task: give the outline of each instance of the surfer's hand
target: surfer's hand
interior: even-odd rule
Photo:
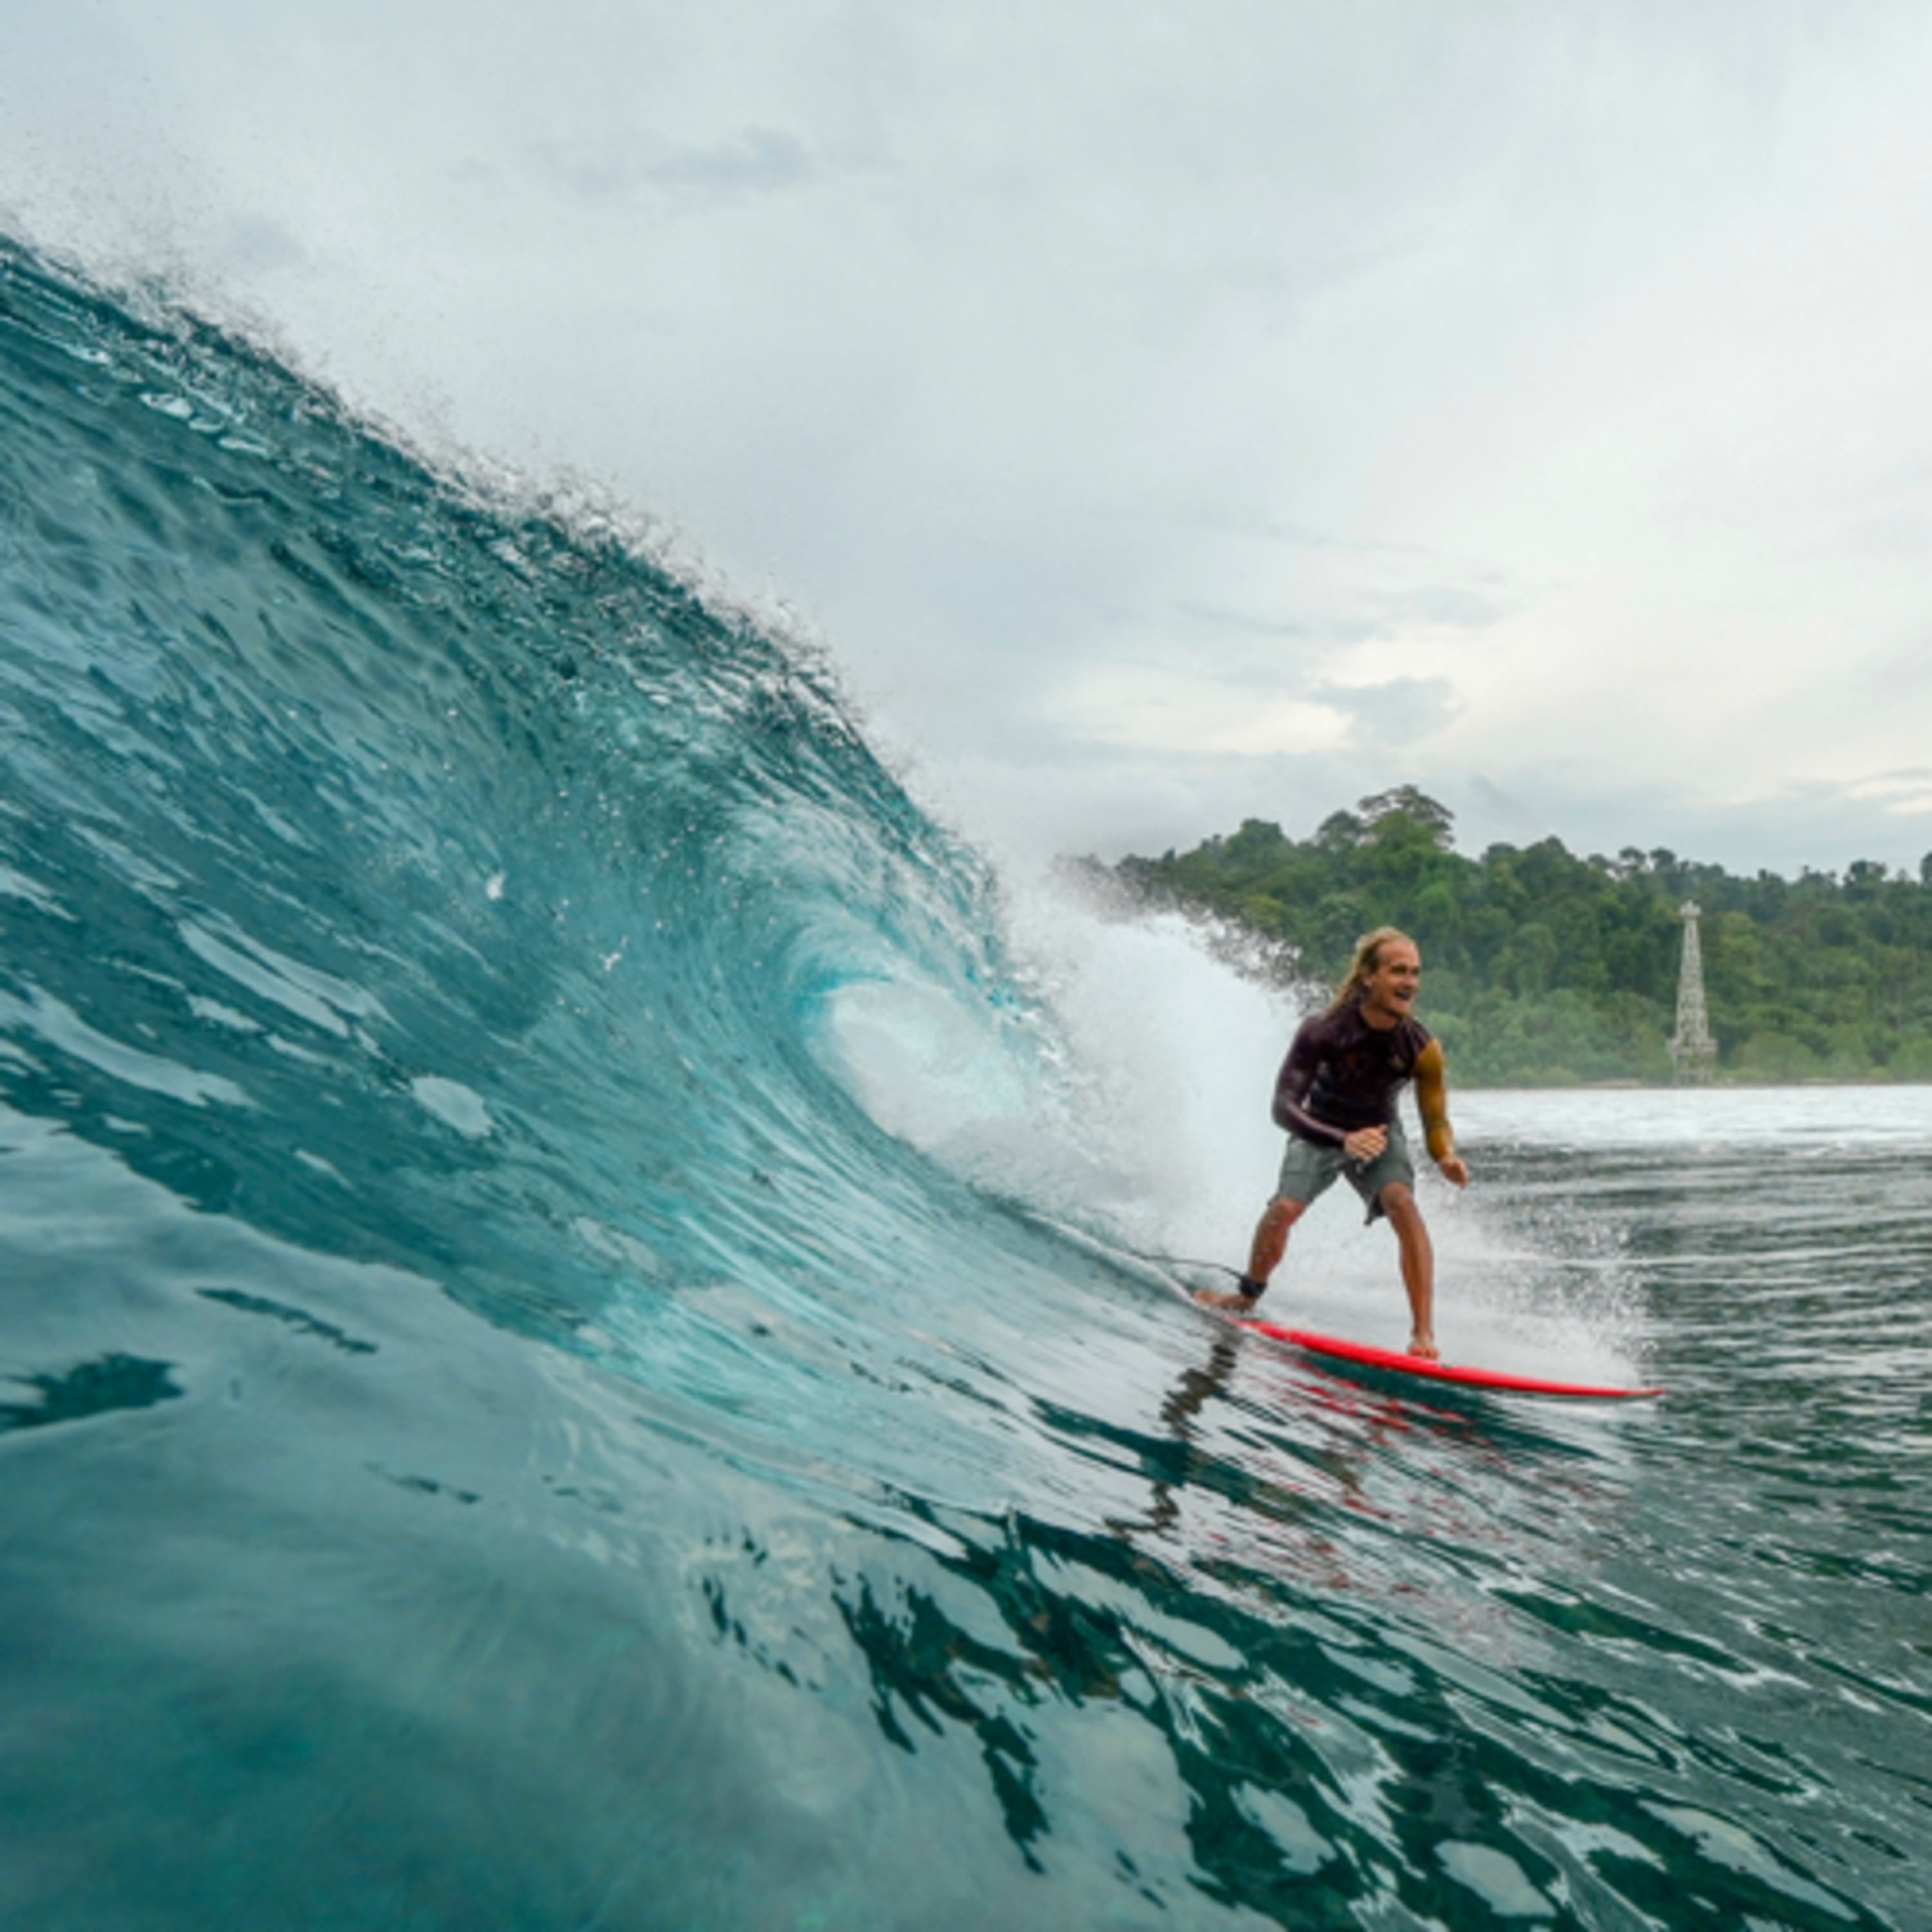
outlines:
[[[1387,1128],[1379,1126],[1370,1126],[1356,1130],[1346,1136],[1342,1144],[1345,1153],[1352,1160],[1360,1163],[1372,1161],[1382,1155],[1388,1144]]]
[[[1459,1188],[1466,1186],[1469,1178],[1468,1169],[1460,1156],[1450,1154],[1438,1162],[1438,1170],[1444,1178]]]

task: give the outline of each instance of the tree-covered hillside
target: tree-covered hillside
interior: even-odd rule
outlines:
[[[1720,1079],[1785,1081],[1822,1078],[1932,1081],[1932,854],[1914,879],[1864,860],[1838,874],[1742,877],[1660,850],[1576,857],[1552,837],[1526,848],[1496,844],[1474,860],[1454,850],[1451,814],[1407,785],[1334,814],[1303,842],[1258,819],[1185,854],[1124,860],[1116,874],[1140,898],[1216,914],[1294,948],[1300,978],[1327,984],[1340,977],[1358,934],[1384,923],[1413,934],[1425,958],[1423,1016],[1442,1038],[1460,1082],[1498,1084],[1672,1078],[1666,1042],[1675,1023],[1684,900],[1700,906],[1706,983]]]

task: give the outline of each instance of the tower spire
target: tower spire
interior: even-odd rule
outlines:
[[[1679,1082],[1709,1082],[1712,1078],[1717,1048],[1708,1029],[1702,965],[1699,922],[1701,908],[1688,899],[1678,909],[1684,927],[1676,1032],[1667,1042]]]

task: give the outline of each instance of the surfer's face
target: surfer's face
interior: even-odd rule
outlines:
[[[1418,948],[1407,941],[1389,941],[1379,950],[1376,964],[1363,982],[1362,1008],[1370,1017],[1391,1023],[1408,1016],[1419,989],[1421,968]]]

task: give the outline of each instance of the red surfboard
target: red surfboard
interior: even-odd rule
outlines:
[[[1432,1360],[1362,1343],[1260,1321],[1237,1318],[1234,1324],[1326,1360],[1464,1387],[1503,1393],[1580,1400],[1628,1400],[1654,1398],[1664,1393],[1660,1386],[1608,1386],[1574,1383]]]

